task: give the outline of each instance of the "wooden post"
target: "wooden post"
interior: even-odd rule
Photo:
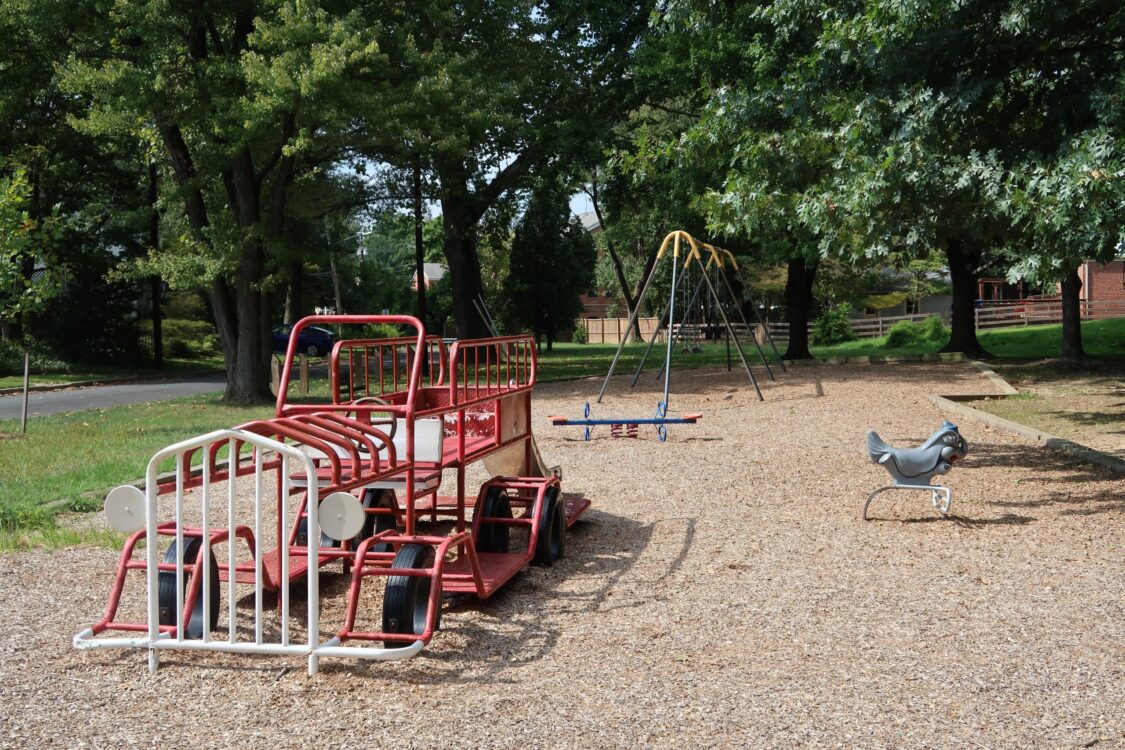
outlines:
[[[301,389],[303,395],[309,395],[309,363],[307,355],[300,355],[299,366]]]
[[[21,414],[21,435],[26,433],[28,406],[29,388],[29,373],[30,355],[29,350],[25,349],[22,403]]]
[[[280,385],[280,369],[279,358],[271,355],[270,362],[271,391],[276,395],[278,392]]]

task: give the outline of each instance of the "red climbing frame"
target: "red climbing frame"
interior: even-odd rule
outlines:
[[[293,647],[261,645],[261,589],[278,591],[285,634],[289,582],[305,576],[310,568],[341,560],[351,575],[344,626],[329,644],[308,646],[313,671],[316,654],[343,655],[332,650],[345,640],[382,641],[390,649],[428,643],[439,621],[442,591],[490,596],[531,562],[549,564],[562,555],[565,531],[589,507],[589,500],[562,497],[558,476],[533,476],[540,464],[531,430],[531,392],[535,385],[536,351],[532,337],[514,336],[455,342],[448,350],[440,339],[426,336],[421,322],[409,316],[314,316],[299,321],[292,330],[274,416],[171,445],[150,461],[150,478],[161,455],[175,456],[175,479],[150,480],[149,508],[167,508],[154,499],[173,494],[176,520],[158,519],[152,532],[212,551],[217,544],[228,547],[228,563],[199,554],[193,559],[152,565],[134,557],[147,529],[131,533],[120,559],[117,575],[102,619],[75,639],[84,648],[102,631],[158,632],[151,623],[116,620],[128,571],[148,570],[150,585],[157,574],[177,577],[176,601],[159,608],[182,613],[182,622],[169,623],[162,612],[158,631],[181,644],[190,626],[216,614],[213,604],[196,613],[197,602],[219,594],[204,572],[209,570],[217,580],[256,587],[258,643],[236,643],[233,596],[229,614],[230,641],[209,644],[216,649],[281,652]],[[322,404],[290,403],[287,398],[300,330],[309,325],[370,325],[395,325],[415,331],[415,336],[339,341],[329,357],[331,402]],[[310,495],[321,500],[343,491],[362,500],[394,491],[392,506],[368,502],[363,511],[384,526],[339,543],[321,541],[307,505]],[[184,491],[228,482],[232,508],[226,529],[199,526],[181,521]],[[234,521],[234,478],[255,476],[255,509],[263,500],[263,474],[275,475],[276,529],[264,529],[258,508],[253,527]],[[465,489],[467,466],[492,459],[519,468],[515,476],[495,476],[481,486],[470,506]],[[367,578],[387,579],[381,627],[359,627],[371,617],[360,611],[360,593]],[[509,530],[527,528],[526,547],[509,549]],[[455,472],[453,496],[437,495],[445,471]],[[238,539],[249,550],[250,562],[236,562],[233,546]],[[441,515],[453,518],[451,531],[432,526]],[[288,472],[295,455],[309,468]],[[289,511],[288,498],[300,494],[295,513]],[[155,610],[154,593],[149,593],[149,617]],[[146,646],[140,640],[116,645]],[[310,578],[310,597],[318,590]],[[263,550],[271,536],[276,546]]]

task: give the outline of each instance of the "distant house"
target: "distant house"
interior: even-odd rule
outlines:
[[[449,270],[444,265],[437,263],[423,263],[424,288],[428,290],[436,283],[445,277]],[[418,286],[417,271],[412,275],[411,288],[417,292]]]
[[[592,235],[595,236],[602,231],[602,227],[595,211],[579,213],[577,217],[586,231]]]
[[[913,300],[907,290],[910,288],[912,277],[910,273],[890,268],[882,268],[879,273],[879,281],[877,287],[869,290],[863,305],[851,310],[851,319],[858,319],[912,315],[924,315],[947,314],[951,310],[952,296],[947,293],[927,295]],[[930,280],[945,286],[951,284],[948,270],[932,273]]]
[[[1097,263],[1090,261],[1083,262],[1078,270],[1079,277],[1082,282],[1080,297],[1083,301],[1099,302],[1110,301],[1125,303],[1125,257],[1106,263]]]
[[[1125,303],[1125,258],[1121,258],[1105,263],[1097,263],[1093,261],[1085,261],[1077,269],[1082,286],[1079,294],[1080,300],[1091,302],[1111,301]],[[1030,299],[1053,299],[1061,296],[1061,288],[1058,284],[1050,285],[1043,289],[1031,286],[1021,280],[1013,283],[1003,278],[981,278],[978,282],[978,299],[985,303]]]

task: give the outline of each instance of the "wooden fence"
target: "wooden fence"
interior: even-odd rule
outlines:
[[[883,336],[896,324],[902,321],[920,322],[932,317],[941,317],[947,324],[949,320],[949,313],[933,314],[922,314],[856,319],[850,320],[852,329],[858,338],[875,338]],[[789,340],[789,322],[770,322],[768,327],[774,339]],[[812,325],[810,321],[809,328],[811,334]]]
[[[587,343],[620,343],[622,336],[628,334],[628,318],[619,318],[590,318],[577,321],[577,325],[585,325],[587,332]],[[642,334],[646,340],[656,331],[658,324],[658,317],[642,317],[637,319]]]
[[[1062,322],[1062,304],[1060,298],[1051,298],[994,303],[987,307],[979,307],[975,309],[976,328],[981,329],[1015,326],[1021,326]],[[1111,300],[1080,301],[1080,311],[1082,319],[1089,320],[1125,317],[1125,301]]]
[[[1004,302],[995,302],[975,308],[975,322],[978,329],[1031,325],[1061,322],[1062,316],[1061,299],[1055,297]],[[851,320],[853,330],[858,338],[874,338],[883,336],[898,322],[906,320],[919,322],[935,315],[932,314],[913,315],[858,319]],[[1125,301],[1106,300],[1102,301],[1084,301],[1080,303],[1081,316],[1085,320],[1125,317]],[[777,340],[789,340],[789,322],[769,323],[770,334]],[[950,313],[940,313],[940,317],[948,324],[950,320]]]
[[[627,333],[628,318],[591,318],[577,320],[575,324],[586,326],[588,343],[620,343],[621,336]],[[674,335],[677,341],[692,342],[707,340],[725,340],[725,328],[721,323],[701,324],[697,323],[685,324],[673,324]],[[760,344],[766,342],[758,325],[748,327],[739,322],[731,324],[734,332],[740,341],[748,342],[752,330]],[[658,321],[656,317],[639,319],[642,334],[647,342],[656,330]],[[661,343],[665,341],[665,334],[662,329],[657,335],[657,341]]]

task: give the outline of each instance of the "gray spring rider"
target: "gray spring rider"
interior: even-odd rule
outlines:
[[[934,476],[948,473],[956,461],[968,453],[968,444],[953,423],[945,421],[942,426],[917,448],[896,448],[886,443],[873,431],[867,432],[867,450],[872,461],[883,466],[892,477],[894,484],[878,488],[869,495],[863,509],[863,519],[867,520],[868,508],[875,496],[885,491],[895,489],[921,490],[930,492],[932,506],[942,514],[948,514],[951,504],[951,489],[942,485],[931,485]]]

